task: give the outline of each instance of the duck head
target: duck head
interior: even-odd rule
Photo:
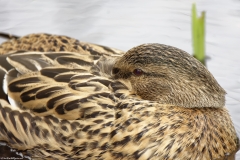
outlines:
[[[157,101],[162,104],[170,104],[189,108],[198,107],[223,107],[225,104],[225,95],[226,93],[222,87],[217,82],[210,72],[196,59],[186,52],[174,47],[161,44],[144,44],[131,49],[127,53],[117,60],[113,66],[112,73],[113,78],[121,80],[130,83],[133,92],[145,100]]]

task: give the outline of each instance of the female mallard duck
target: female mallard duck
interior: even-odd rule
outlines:
[[[80,42],[73,39],[64,40],[56,36],[46,35],[45,40],[40,40],[41,35],[32,35],[35,39],[31,41],[26,41],[30,36],[12,40],[0,45],[1,54],[14,50],[33,50],[46,52],[18,52],[1,56],[3,87],[2,97],[8,97],[8,101],[0,99],[0,140],[7,141],[11,147],[21,150],[26,150],[33,158],[80,159],[182,159],[199,159],[204,160],[233,158],[235,153],[238,149],[238,139],[233,125],[225,105],[225,92],[206,68],[198,61],[187,53],[174,47],[160,44],[144,44],[134,48],[122,55],[120,51],[95,45]],[[59,43],[64,46],[69,45],[64,52],[60,52]],[[49,41],[46,37],[54,37],[57,42]]]

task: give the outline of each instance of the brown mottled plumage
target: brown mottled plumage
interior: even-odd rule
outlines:
[[[206,68],[191,56],[185,52],[177,48],[160,44],[146,44],[133,48],[123,55],[121,51],[77,41],[73,39],[54,35],[37,34],[7,41],[0,46],[0,53],[4,54],[0,59],[2,67],[1,72],[1,77],[5,76],[3,83],[4,88],[1,94],[10,98],[9,103],[5,100],[0,99],[0,140],[7,141],[11,147],[27,151],[33,158],[80,159],[158,159],[178,159],[182,160],[199,159],[203,160],[216,159],[232,159],[238,148],[238,139],[228,112],[225,107],[225,92]],[[18,52],[10,54],[5,54],[16,50],[39,51],[45,52]],[[58,52],[63,44],[65,48],[64,52]],[[53,45],[56,39],[57,45]]]
[[[49,52],[53,52],[66,51],[70,52],[83,53],[83,52],[88,54],[91,53],[92,55],[113,54],[123,54],[124,52],[119,50],[103,46],[93,44],[89,43],[81,42],[78,40],[65,36],[46,34],[32,34],[22,37],[11,36],[11,35],[7,36],[6,34],[0,32],[0,36],[3,36],[7,38],[11,38],[10,40],[5,42],[0,45],[0,54],[5,54],[11,52],[23,50],[24,51],[28,51]]]

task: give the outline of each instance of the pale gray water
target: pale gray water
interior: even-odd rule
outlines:
[[[8,32],[18,35],[23,35],[31,33],[45,32],[55,34],[60,34],[70,36],[81,40],[118,48],[126,51],[134,46],[144,43],[154,42],[168,44],[182,49],[192,54],[191,33],[191,4],[196,1],[198,11],[206,10],[207,14],[206,29],[207,33],[206,38],[206,50],[208,57],[211,57],[207,64],[208,68],[227,92],[227,105],[239,135],[240,135],[240,0],[196,0],[198,1],[186,0],[127,0],[116,1],[110,0],[90,0],[86,1],[82,0],[50,0],[46,1],[34,0],[0,0],[0,32]],[[240,154],[239,152],[236,159],[240,159]],[[0,38],[0,43],[4,41]]]

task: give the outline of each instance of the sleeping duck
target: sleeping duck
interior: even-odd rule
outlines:
[[[141,45],[133,48],[126,52],[98,45],[83,42],[64,36],[41,34],[34,34],[19,38],[13,35],[10,40],[0,45],[0,74],[1,78],[0,121],[0,140],[5,141],[13,148],[27,152],[34,159],[74,159],[123,160],[170,159],[188,160],[233,159],[239,145],[238,138],[229,114],[225,106],[225,92],[212,75],[200,62],[187,53],[175,47],[154,43]]]

